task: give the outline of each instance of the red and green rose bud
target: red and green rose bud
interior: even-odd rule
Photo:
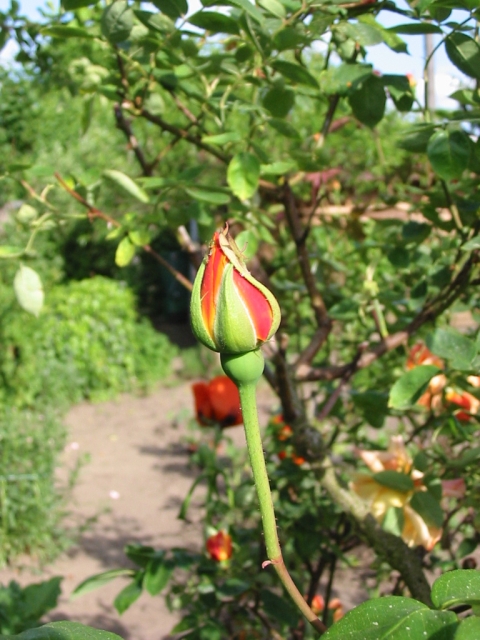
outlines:
[[[223,231],[215,233],[209,250],[198,272],[192,292],[191,311],[192,329],[198,340],[211,349],[226,354],[240,354],[255,350],[274,335],[280,323],[280,311],[277,301],[271,292],[251,275],[246,266],[242,255],[226,227]]]
[[[206,544],[207,551],[212,559],[217,562],[222,562],[231,558],[233,551],[231,536],[224,530],[219,530],[216,534],[212,535],[207,539]]]

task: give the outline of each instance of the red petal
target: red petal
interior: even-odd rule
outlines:
[[[213,331],[216,309],[216,302],[218,295],[218,291],[223,274],[224,269],[227,263],[227,259],[220,247],[218,237],[218,232],[215,232],[210,252],[203,276],[201,290],[203,320],[210,335],[213,336]]]
[[[234,269],[233,272],[233,281],[241,297],[247,308],[256,332],[257,339],[263,341],[267,340],[271,329],[273,320],[272,311],[269,302],[261,291]]]
[[[218,376],[210,381],[209,388],[210,400],[213,412],[213,418],[223,427],[238,425],[243,423],[243,419],[240,407],[240,399],[238,390],[235,384],[226,376]]]
[[[196,383],[191,386],[195,401],[195,406],[197,421],[202,425],[207,426],[213,418],[213,410],[210,399],[210,394],[208,385],[203,382]]]

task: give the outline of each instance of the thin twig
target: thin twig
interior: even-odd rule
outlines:
[[[70,188],[68,185],[58,173],[54,173],[55,177],[61,185],[68,193],[88,210],[88,216],[91,222],[96,218],[99,218],[112,225],[118,228],[122,226],[120,222],[95,207],[91,206],[82,196]],[[191,291],[193,287],[192,283],[182,274],[173,267],[148,244],[141,246],[143,250],[151,255],[163,266],[167,269],[174,278],[188,290]]]

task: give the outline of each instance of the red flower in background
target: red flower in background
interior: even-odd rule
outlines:
[[[239,393],[235,384],[226,376],[217,376],[207,383],[203,382],[196,383],[192,385],[195,402],[196,418],[200,425],[207,426],[217,423],[222,427],[227,427],[242,424],[243,420],[240,405]]]
[[[471,420],[471,414],[477,414],[480,407],[480,401],[473,395],[465,391],[458,392],[451,388],[447,388],[445,395],[445,399],[447,403],[456,405],[466,410],[466,411],[459,410],[454,412],[455,417],[460,421],[467,422]]]
[[[222,562],[229,559],[232,555],[233,551],[232,544],[232,538],[226,531],[222,530],[209,537],[206,542],[207,551],[212,559],[217,562]]]

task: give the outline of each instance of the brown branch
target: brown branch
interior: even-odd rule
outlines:
[[[307,235],[306,231],[302,228],[295,199],[289,184],[286,182],[284,187],[283,200],[286,216],[296,248],[297,256],[302,275],[308,294],[318,328],[314,343],[309,346],[309,356],[316,347],[314,355],[322,346],[329,334],[332,326],[332,322],[328,315],[325,304],[321,295],[317,288],[314,275],[312,271],[306,243]]]
[[[153,171],[153,167],[152,163],[147,162],[145,155],[140,147],[137,139],[133,132],[130,121],[125,118],[120,104],[116,103],[114,106],[114,113],[117,126],[126,136],[133,151],[142,169],[144,176],[151,176]]]
[[[120,222],[107,214],[89,204],[82,196],[72,189],[69,186],[57,172],[54,175],[63,188],[75,199],[88,210],[88,216],[91,222],[97,217],[118,228],[122,226]],[[192,283],[184,276],[172,266],[148,244],[141,246],[141,248],[146,252],[153,256],[159,263],[169,271],[174,278],[186,288],[191,291],[193,287]]]
[[[230,156],[212,146],[202,142],[201,138],[199,136],[189,133],[187,129],[175,126],[168,123],[158,116],[149,112],[142,107],[137,114],[161,128],[162,130],[167,131],[189,142],[198,148],[203,149],[227,165],[230,160]],[[129,103],[127,106],[135,112],[134,104]]]
[[[375,346],[371,346],[351,362],[343,365],[314,368],[304,366],[298,367],[296,373],[298,381],[331,380],[346,376],[350,377],[357,371],[367,367],[386,353],[407,342],[410,337],[422,326],[428,322],[432,322],[458,298],[468,284],[472,268],[478,261],[477,252],[473,252],[455,277],[446,289],[425,305],[413,320],[402,330],[388,336]]]

